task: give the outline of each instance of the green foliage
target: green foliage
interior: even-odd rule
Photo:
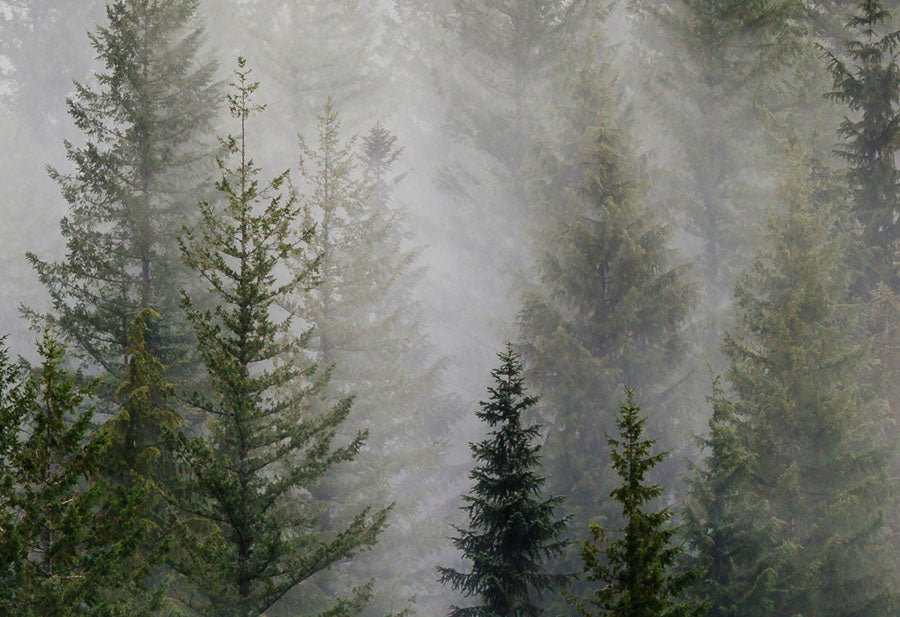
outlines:
[[[612,465],[622,482],[609,494],[621,508],[625,524],[618,539],[601,550],[601,545],[607,542],[608,531],[598,524],[591,524],[592,541],[585,541],[580,549],[588,581],[600,584],[590,596],[578,602],[579,611],[589,617],[596,614],[626,617],[697,616],[703,614],[701,605],[679,599],[695,578],[695,572],[673,572],[674,566],[683,548],[672,544],[678,528],[669,524],[672,515],[668,508],[647,512],[649,505],[663,494],[663,486],[647,483],[646,476],[668,456],[666,452],[651,454],[655,440],[643,439],[646,418],[641,415],[641,408],[635,403],[633,390],[626,389],[626,401],[620,408],[617,420],[620,438],[606,437],[611,451]]]
[[[444,444],[438,439],[446,434],[454,406],[439,390],[441,364],[433,361],[421,320],[421,311],[413,295],[421,274],[418,249],[409,247],[404,211],[392,203],[393,188],[404,177],[393,169],[402,153],[395,136],[378,124],[358,144],[355,138],[342,143],[340,117],[330,100],[319,115],[315,149],[301,139],[301,172],[310,192],[309,203],[318,232],[309,242],[319,258],[319,285],[287,304],[291,312],[302,314],[314,329],[310,347],[323,365],[331,368],[329,395],[335,400],[354,392],[353,412],[344,425],[344,432],[369,431],[365,448],[350,467],[334,471],[315,493],[325,502],[352,506],[362,496],[377,503],[398,502],[392,513],[393,523],[379,540],[379,551],[361,557],[346,572],[350,579],[377,576],[378,588],[367,613],[386,614],[415,596],[420,610],[435,594],[432,563],[444,537],[432,499],[448,473],[442,468]],[[344,575],[323,581],[327,594],[333,594],[335,585],[349,587]]]
[[[491,399],[481,402],[476,416],[492,429],[488,438],[470,446],[477,464],[469,474],[474,483],[470,494],[464,496],[469,523],[468,529],[458,528],[454,544],[472,564],[471,572],[460,572],[452,568],[438,567],[441,580],[467,596],[476,596],[481,604],[469,607],[452,607],[450,617],[519,617],[540,615],[535,593],[558,590],[568,580],[567,575],[549,573],[545,566],[546,559],[560,556],[568,542],[562,538],[568,519],[555,519],[555,511],[564,499],[560,497],[543,498],[541,494],[546,479],[538,473],[540,463],[539,426],[525,426],[522,416],[537,403],[537,398],[526,395],[521,362],[509,343],[505,352],[498,354],[501,366],[491,372],[495,384],[487,389]]]
[[[217,86],[211,83],[214,64],[197,64],[195,58],[202,41],[200,29],[192,23],[198,0],[116,0],[107,7],[107,23],[90,35],[91,45],[104,66],[94,84],[75,83],[75,95],[68,101],[70,116],[85,138],[84,146],[65,142],[67,156],[76,169],[70,176],[51,169],[51,176],[58,181],[70,209],[59,225],[68,250],[64,261],[47,262],[30,253],[29,257],[52,300],[51,323],[55,324],[78,356],[91,371],[100,371],[103,379],[97,396],[111,402],[116,388],[126,377],[131,328],[141,309],[152,308],[163,316],[146,331],[148,348],[162,362],[183,366],[189,349],[178,313],[178,289],[185,283],[177,255],[176,235],[191,218],[187,195],[192,194],[204,158],[197,152],[197,142],[203,138],[216,108]]]
[[[846,61],[826,51],[829,69],[834,79],[834,90],[827,95],[832,99],[845,104],[850,112],[844,119],[838,131],[844,142],[837,152],[850,165],[850,179],[855,192],[855,213],[864,230],[864,239],[874,253],[866,274],[871,286],[880,281],[900,291],[900,278],[894,262],[900,246],[900,175],[895,160],[900,138],[900,74],[895,51],[900,43],[900,31],[885,31],[892,18],[880,0],[861,0],[846,27],[859,37],[845,42]]]
[[[144,309],[138,315],[132,328],[128,362],[128,374],[116,394],[120,407],[118,414],[103,425],[102,430],[109,440],[109,456],[104,467],[109,475],[127,484],[136,481],[154,483],[163,491],[174,476],[173,457],[167,442],[168,436],[184,424],[184,419],[175,409],[175,402],[171,385],[164,379],[165,367],[148,352],[145,334],[149,323],[160,316],[150,309]]]
[[[890,558],[886,520],[895,505],[895,485],[889,474],[891,450],[885,438],[884,402],[874,398],[863,377],[868,365],[867,349],[855,341],[860,311],[847,303],[849,282],[847,222],[840,215],[844,207],[822,169],[797,159],[781,192],[788,213],[771,217],[764,250],[736,289],[738,331],[724,342],[730,392],[716,394],[706,467],[697,474],[686,516],[692,566],[701,573],[697,594],[710,600],[710,615],[890,615],[896,613],[896,569]]]
[[[248,155],[246,121],[259,108],[250,102],[258,84],[249,82],[245,60],[240,59],[229,100],[232,117],[240,122],[240,135],[221,140],[228,155],[238,158],[238,167],[228,168],[225,160],[219,160],[222,175],[217,185],[222,202],[200,204],[202,222],[182,239],[185,262],[206,281],[217,305],[205,310],[186,294],[183,301],[207,370],[209,394],[196,394],[192,404],[208,418],[207,430],[196,438],[180,434],[179,456],[183,465],[185,490],[179,504],[184,514],[179,526],[184,549],[175,556],[176,568],[183,576],[182,602],[194,614],[212,617],[261,616],[302,581],[373,544],[385,524],[388,510],[362,509],[346,527],[325,535],[315,515],[316,504],[307,498],[318,481],[336,464],[353,459],[365,440],[362,432],[343,445],[336,443],[337,431],[350,412],[352,395],[319,414],[311,412],[312,402],[324,385],[324,379],[315,379],[316,366],[296,363],[309,338],[290,335],[291,316],[276,317],[277,304],[288,294],[313,285],[318,261],[308,249],[315,230],[289,186],[287,171],[260,186],[257,169]],[[349,600],[333,600],[325,613],[336,616],[356,613],[369,591],[363,587]],[[288,264],[304,264],[287,276]]]
[[[649,117],[660,119],[660,128],[675,140],[666,155],[667,171],[658,174],[659,194],[670,210],[675,212],[696,251],[695,257],[704,286],[700,310],[711,334],[704,343],[704,351],[712,357],[724,324],[729,292],[740,269],[752,251],[753,225],[763,221],[763,204],[768,195],[766,178],[781,164],[780,145],[774,149],[766,138],[773,136],[779,141],[785,132],[784,115],[791,119],[790,105],[795,103],[806,117],[811,107],[796,90],[809,79],[791,62],[805,53],[805,41],[796,26],[799,4],[793,0],[688,0],[672,3],[649,0],[630,0],[628,6],[635,19],[643,53],[637,54],[643,85],[636,103],[647,111]],[[652,143],[665,147],[657,135],[651,134]]]
[[[77,385],[62,367],[64,348],[47,333],[37,347],[42,364],[19,385],[17,373],[3,356],[0,374],[3,383],[0,424],[0,555],[0,613],[25,617],[48,615],[105,617],[154,615],[161,604],[164,587],[149,593],[145,582],[156,562],[153,556],[136,550],[149,538],[149,529],[141,515],[147,494],[142,488],[113,486],[98,474],[108,449],[106,439],[91,429],[93,411],[83,406],[91,390]]]
[[[614,103],[597,69],[588,65],[578,79],[573,97],[580,103],[570,115],[567,146],[545,154],[537,190],[543,197],[547,232],[538,240],[541,257],[540,285],[524,294],[519,320],[522,352],[528,364],[528,377],[545,393],[551,420],[546,443],[546,455],[552,490],[567,497],[578,529],[587,529],[589,519],[616,515],[602,498],[614,485],[615,479],[607,464],[605,433],[611,430],[621,384],[631,383],[662,411],[650,421],[655,429],[677,443],[679,422],[684,421],[671,401],[671,387],[680,376],[675,372],[686,348],[680,334],[695,298],[695,288],[686,280],[684,267],[671,266],[672,254],[667,246],[669,231],[645,204],[638,169],[625,145],[626,133],[613,119]],[[568,555],[569,567],[574,567],[575,551]]]

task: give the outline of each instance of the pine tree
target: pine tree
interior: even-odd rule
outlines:
[[[199,0],[116,0],[107,7],[107,23],[90,35],[91,44],[104,66],[96,85],[76,83],[76,94],[68,101],[70,116],[87,140],[83,147],[66,142],[66,153],[76,172],[68,176],[50,169],[70,207],[60,226],[68,250],[64,261],[47,262],[30,253],[29,258],[53,301],[50,317],[87,369],[103,378],[97,395],[109,403],[127,373],[131,327],[141,309],[152,308],[162,315],[147,331],[147,345],[153,356],[175,368],[189,369],[189,349],[178,310],[178,289],[185,284],[178,258],[176,235],[192,218],[191,198],[203,165],[203,155],[197,151],[197,141],[203,139],[217,107],[217,86],[211,82],[215,65],[196,61],[203,34],[193,21]]]
[[[239,160],[235,169],[220,160],[222,176],[217,185],[222,204],[201,204],[202,223],[181,240],[186,263],[206,281],[219,304],[207,311],[186,294],[183,301],[209,376],[209,395],[197,394],[192,403],[209,418],[208,431],[196,437],[181,435],[179,453],[187,489],[179,503],[184,515],[180,528],[185,549],[174,559],[184,582],[182,601],[194,614],[211,617],[256,617],[268,611],[293,588],[323,570],[373,544],[385,524],[388,510],[362,509],[346,527],[324,535],[316,518],[316,502],[306,497],[326,472],[355,456],[366,438],[362,432],[343,445],[336,442],[337,431],[351,411],[352,395],[321,413],[312,414],[311,405],[327,378],[316,378],[316,367],[296,362],[309,337],[290,335],[290,315],[280,318],[274,311],[285,295],[312,284],[318,263],[308,249],[314,230],[303,207],[290,190],[287,171],[262,186],[257,178],[259,172],[248,155],[247,119],[258,107],[250,102],[258,84],[249,82],[245,60],[239,58],[233,90],[229,97],[230,111],[241,127],[239,136],[221,140],[226,151]],[[369,593],[365,586],[349,598],[333,601],[327,613],[336,616],[357,612]],[[294,259],[306,265],[287,277],[281,276]]]
[[[144,584],[160,554],[138,553],[136,549],[149,539],[149,529],[141,515],[147,494],[143,488],[112,485],[99,475],[108,448],[105,438],[91,428],[93,410],[84,408],[91,389],[79,386],[63,368],[64,348],[47,333],[37,347],[42,365],[20,384],[14,384],[15,373],[3,357],[2,375],[4,384],[0,430],[0,521],[3,527],[0,536],[0,613],[25,617],[53,616],[147,616],[155,614],[161,604],[164,586],[151,593]]]
[[[631,383],[661,411],[650,420],[654,430],[666,436],[668,445],[681,448],[688,435],[686,419],[674,403],[670,392],[683,375],[675,371],[687,348],[681,333],[694,302],[695,288],[686,280],[685,267],[672,265],[673,255],[668,246],[669,227],[659,222],[644,201],[639,167],[632,161],[623,129],[613,120],[614,102],[598,68],[587,66],[576,83],[573,98],[580,103],[570,117],[567,145],[547,150],[534,192],[542,197],[546,233],[537,240],[541,257],[540,284],[525,292],[519,320],[522,353],[527,362],[527,376],[545,393],[550,426],[545,447],[552,491],[566,496],[577,530],[586,530],[590,519],[603,515],[616,518],[610,504],[602,497],[613,488],[616,479],[604,463],[607,458],[606,432],[613,430],[618,393],[624,383]],[[575,569],[576,551],[567,554],[567,569]],[[674,466],[668,469],[667,483],[676,477]]]
[[[282,139],[277,127],[290,126],[303,134],[315,130],[315,118],[328,97],[333,99],[354,131],[361,130],[375,117],[385,117],[392,112],[384,98],[392,95],[387,67],[388,55],[384,21],[385,5],[367,0],[295,0],[285,3],[278,0],[208,0],[204,9],[212,24],[227,33],[224,38],[232,42],[234,53],[245,49],[249,60],[259,67],[260,79],[269,84],[272,94],[265,123],[273,129],[270,149],[272,157],[282,160],[293,152],[293,133],[284,134]]]
[[[561,497],[541,497],[546,479],[537,472],[540,466],[539,426],[526,424],[522,416],[534,407],[538,399],[526,394],[520,360],[509,343],[506,350],[499,355],[500,367],[491,372],[495,384],[487,389],[491,399],[482,402],[476,416],[492,429],[487,439],[470,446],[477,464],[469,474],[474,483],[470,494],[464,496],[469,523],[468,529],[458,528],[454,544],[472,564],[471,572],[461,572],[451,568],[438,567],[441,580],[467,596],[477,597],[479,604],[469,607],[452,607],[450,617],[519,617],[540,615],[536,594],[559,589],[568,580],[566,575],[549,573],[544,562],[549,558],[559,556],[568,543],[562,538],[568,520],[555,518],[555,511],[563,501]]]
[[[591,595],[577,603],[583,615],[606,615],[628,617],[689,616],[702,614],[702,606],[679,599],[696,574],[692,572],[673,572],[676,562],[683,549],[673,543],[678,528],[669,524],[672,514],[668,508],[647,512],[649,505],[663,494],[663,486],[647,483],[647,475],[667,457],[667,452],[651,454],[656,441],[643,438],[646,420],[635,401],[633,391],[626,388],[626,401],[620,408],[617,424],[620,438],[606,437],[611,451],[613,467],[622,482],[609,494],[621,508],[625,524],[618,539],[601,550],[601,545],[607,542],[608,531],[598,524],[591,524],[592,541],[585,541],[580,549],[588,581],[600,584]]]
[[[365,449],[350,468],[335,470],[315,493],[327,502],[351,506],[363,496],[378,503],[397,502],[392,514],[394,522],[379,540],[379,551],[361,557],[347,573],[350,579],[377,576],[379,590],[366,613],[387,614],[415,596],[420,611],[436,594],[433,578],[434,553],[442,537],[434,504],[435,487],[447,480],[440,438],[445,437],[453,408],[452,400],[440,392],[441,363],[432,359],[414,293],[421,274],[418,248],[409,248],[404,210],[392,203],[393,186],[404,177],[393,169],[402,153],[395,136],[378,124],[361,141],[340,139],[341,119],[330,99],[319,115],[316,148],[301,139],[301,172],[310,191],[309,202],[318,229],[310,244],[319,256],[320,283],[311,291],[292,299],[290,309],[301,314],[315,328],[310,348],[316,352],[322,366],[333,366],[328,392],[335,399],[354,393],[354,412],[344,425],[344,432],[369,431]],[[325,594],[330,595],[336,586],[349,586],[344,577],[329,577]]]
[[[866,273],[870,288],[880,281],[900,292],[900,271],[895,264],[900,247],[900,174],[894,156],[900,146],[900,68],[897,63],[895,50],[900,44],[900,31],[884,31],[892,18],[880,0],[862,0],[857,3],[857,13],[852,16],[846,26],[859,37],[845,42],[847,61],[832,53],[826,52],[829,68],[834,78],[834,90],[827,95],[832,99],[845,104],[851,113],[843,119],[839,132],[844,144],[836,151],[849,163],[851,183],[855,191],[855,213],[864,230],[864,239],[874,253],[871,264]]]
[[[896,568],[890,557],[886,521],[897,497],[889,469],[891,451],[886,442],[884,407],[864,381],[867,349],[855,340],[859,314],[849,302],[848,227],[840,194],[823,170],[798,156],[781,191],[788,213],[770,218],[764,250],[736,288],[737,332],[724,340],[729,393],[716,395],[706,468],[697,474],[686,518],[692,565],[699,571],[698,595],[710,599],[711,615],[891,615],[896,613]]]

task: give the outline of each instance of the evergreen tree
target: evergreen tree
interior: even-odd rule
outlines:
[[[765,249],[736,288],[738,331],[725,339],[730,394],[716,396],[706,467],[697,476],[687,514],[690,561],[701,574],[697,593],[710,599],[711,615],[895,615],[896,569],[890,558],[886,521],[895,504],[895,488],[889,472],[891,452],[885,438],[884,407],[864,381],[867,350],[854,340],[858,314],[847,302],[849,281],[847,221],[841,219],[843,206],[822,169],[797,160],[781,192],[788,213],[770,218]]]
[[[849,163],[851,183],[855,192],[854,211],[863,228],[865,242],[874,252],[871,265],[866,273],[872,287],[879,281],[900,291],[900,272],[894,263],[900,248],[900,177],[894,155],[900,147],[900,68],[897,63],[895,50],[900,44],[900,31],[884,31],[891,20],[891,14],[879,0],[861,0],[847,25],[859,38],[845,42],[847,62],[832,53],[826,53],[830,70],[834,78],[834,90],[827,96],[846,105],[850,113],[841,124],[839,133],[844,140],[837,152]]]
[[[632,161],[623,129],[612,119],[614,103],[597,67],[587,66],[575,86],[577,104],[571,115],[567,146],[546,151],[535,193],[542,197],[548,232],[538,239],[541,257],[540,284],[525,292],[519,320],[522,352],[528,364],[528,377],[545,393],[550,417],[545,454],[553,491],[567,497],[577,529],[587,530],[589,519],[602,515],[617,517],[603,496],[613,488],[616,479],[603,461],[608,460],[605,433],[613,429],[617,394],[624,383],[631,383],[661,411],[650,423],[674,447],[683,447],[678,438],[687,440],[686,419],[672,400],[671,391],[683,375],[675,371],[687,348],[680,334],[695,298],[695,289],[685,278],[685,268],[671,265],[673,256],[667,245],[669,232],[644,203],[639,167]],[[575,569],[575,551],[568,553],[568,569]],[[676,476],[674,468],[668,468],[667,482]]]
[[[708,335],[702,343],[704,350],[713,360],[726,317],[730,293],[737,273],[752,253],[753,225],[763,223],[764,213],[760,205],[770,200],[765,179],[781,165],[781,143],[773,148],[766,138],[786,132],[778,119],[790,114],[792,103],[805,117],[812,116],[809,102],[799,98],[805,90],[796,86],[809,81],[791,60],[810,57],[801,33],[795,26],[800,3],[789,0],[687,0],[675,3],[629,0],[641,46],[636,56],[641,62],[632,72],[645,76],[635,102],[645,111],[648,122],[661,121],[660,129],[673,138],[672,151],[663,153],[665,160],[677,162],[655,179],[667,207],[675,213],[688,236],[687,244],[697,247],[694,258],[703,283],[699,317],[707,324]],[[654,143],[661,143],[657,135],[649,131]]]
[[[90,372],[99,372],[102,382],[96,394],[109,403],[127,374],[131,327],[142,308],[152,308],[162,315],[146,332],[148,349],[162,362],[187,370],[189,351],[178,309],[178,289],[185,283],[178,258],[176,235],[191,220],[193,207],[189,205],[205,157],[197,152],[197,141],[204,137],[217,106],[217,86],[211,82],[215,65],[196,61],[202,33],[194,21],[198,0],[116,0],[107,7],[107,23],[90,35],[91,44],[104,66],[94,85],[76,83],[76,94],[68,101],[70,115],[87,140],[82,146],[66,142],[66,153],[76,172],[68,176],[51,169],[51,176],[58,181],[70,210],[59,224],[68,249],[64,260],[49,263],[32,254],[28,255],[52,301],[51,319]]]
[[[270,148],[273,160],[282,160],[293,152],[293,132],[279,132],[278,128],[287,125],[304,134],[315,129],[315,117],[330,96],[342,110],[345,119],[355,132],[369,124],[372,117],[385,117],[393,111],[384,99],[392,94],[387,66],[389,60],[383,14],[388,11],[386,4],[362,0],[294,0],[288,3],[277,0],[210,0],[204,10],[213,24],[226,32],[225,39],[233,42],[233,53],[249,50],[248,60],[259,66],[260,78],[272,87],[266,122],[273,130]]]
[[[385,524],[388,510],[362,509],[346,527],[324,535],[315,515],[316,504],[305,497],[328,470],[356,456],[366,437],[362,432],[343,445],[336,443],[337,432],[351,410],[352,395],[316,415],[310,408],[327,378],[316,378],[316,365],[305,366],[296,362],[309,337],[293,337],[289,332],[291,317],[278,318],[274,310],[285,295],[312,284],[318,263],[308,249],[315,226],[304,223],[308,215],[289,190],[288,171],[260,186],[257,169],[248,155],[246,121],[259,108],[250,103],[258,84],[249,82],[245,60],[239,59],[229,109],[241,128],[239,136],[221,140],[228,154],[239,158],[236,169],[219,160],[222,176],[217,186],[223,204],[201,204],[202,223],[182,239],[182,250],[187,264],[207,282],[218,304],[206,311],[186,294],[183,301],[207,370],[209,395],[196,394],[193,403],[209,419],[207,432],[191,438],[181,433],[179,451],[187,487],[179,505],[185,514],[180,527],[185,549],[174,559],[185,584],[181,601],[195,614],[212,617],[256,617],[268,611],[292,589],[315,574],[373,544]],[[365,586],[348,598],[332,602],[327,614],[337,616],[357,612],[369,593]],[[305,264],[287,278],[281,276],[293,259]]]
[[[3,357],[2,376],[4,384],[0,430],[0,520],[3,526],[0,535],[0,613],[25,617],[49,615],[106,617],[154,615],[160,606],[164,588],[149,593],[144,583],[156,562],[153,555],[139,554],[136,549],[148,539],[148,529],[141,515],[146,492],[141,487],[127,488],[110,484],[98,474],[108,449],[105,439],[91,429],[93,411],[83,406],[91,391],[77,385],[62,367],[64,348],[47,333],[37,347],[42,365],[20,384],[13,384],[15,373]]]
[[[487,389],[491,399],[482,402],[476,416],[492,429],[488,438],[470,446],[477,464],[470,474],[474,484],[471,493],[464,496],[469,523],[468,529],[458,528],[454,544],[472,564],[471,572],[461,572],[451,568],[438,567],[441,580],[467,596],[475,596],[480,603],[470,607],[452,607],[450,617],[519,617],[540,615],[535,594],[559,589],[567,579],[566,575],[549,573],[544,563],[546,559],[560,555],[568,543],[562,539],[568,520],[555,518],[555,510],[563,501],[561,497],[541,497],[546,479],[539,474],[541,446],[535,443],[540,435],[538,426],[526,425],[523,417],[537,402],[537,398],[526,395],[520,360],[508,343],[505,352],[498,354],[501,366],[491,372],[495,384]]]
[[[174,456],[170,449],[169,436],[185,423],[184,419],[177,411],[172,386],[164,378],[166,368],[148,351],[145,335],[149,322],[160,317],[150,309],[144,309],[137,317],[132,328],[128,362],[128,374],[116,393],[119,409],[116,415],[102,426],[101,430],[108,440],[108,455],[103,465],[104,472],[120,483],[146,486],[151,492],[148,503],[155,503],[146,516],[155,524],[157,539],[167,537],[168,510],[162,496],[175,488]]]
[[[393,169],[402,153],[395,136],[378,124],[357,144],[356,140],[341,141],[341,119],[330,99],[318,117],[318,132],[315,149],[301,139],[301,172],[310,191],[309,202],[318,229],[310,244],[319,256],[320,283],[311,291],[293,299],[288,306],[314,327],[311,345],[322,365],[332,367],[329,393],[335,400],[354,392],[354,411],[342,430],[352,432],[368,430],[366,446],[350,468],[335,470],[315,493],[328,502],[351,506],[363,496],[378,503],[398,502],[392,513],[394,523],[379,540],[380,550],[361,557],[347,573],[352,578],[377,576],[379,589],[366,612],[386,615],[414,595],[420,611],[436,596],[433,578],[434,555],[442,537],[434,501],[435,487],[447,480],[440,437],[445,437],[453,408],[452,399],[440,393],[441,363],[433,360],[421,322],[421,311],[413,294],[421,275],[418,248],[409,248],[404,211],[391,202],[393,187],[404,177]],[[343,577],[329,577],[326,594],[332,594],[335,585],[350,586]]]
[[[619,538],[601,551],[601,545],[607,541],[608,531],[596,523],[591,525],[592,541],[585,541],[580,549],[588,581],[600,583],[591,596],[579,602],[579,610],[588,617],[595,614],[628,617],[690,616],[703,614],[701,606],[679,599],[696,574],[692,572],[673,572],[676,561],[683,548],[672,544],[677,530],[669,524],[672,515],[668,507],[648,513],[647,507],[664,493],[661,485],[647,484],[646,477],[667,456],[666,452],[651,454],[655,441],[643,438],[646,418],[641,416],[641,408],[635,403],[633,391],[626,389],[626,401],[620,408],[617,424],[620,438],[606,437],[611,451],[613,467],[622,481],[609,496],[622,507],[622,518],[626,521]]]

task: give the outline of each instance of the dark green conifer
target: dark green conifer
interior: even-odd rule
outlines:
[[[593,540],[582,543],[581,554],[587,579],[598,585],[591,595],[578,601],[579,612],[589,617],[594,615],[620,617],[685,617],[702,615],[702,605],[680,599],[696,575],[691,571],[674,572],[676,561],[683,549],[673,543],[678,529],[669,523],[672,516],[669,507],[647,512],[651,504],[663,495],[663,486],[648,483],[647,475],[667,457],[667,452],[651,454],[656,441],[643,438],[646,419],[635,402],[633,390],[626,389],[626,401],[621,405],[617,421],[619,439],[607,436],[613,466],[621,482],[609,495],[621,506],[624,525],[615,541],[608,542],[609,531],[597,523],[590,526]]]
[[[546,478],[540,475],[540,427],[528,424],[524,416],[537,404],[537,398],[526,395],[520,360],[509,343],[506,350],[499,355],[500,367],[491,372],[495,384],[487,389],[491,399],[481,402],[476,416],[492,429],[487,439],[470,446],[477,464],[470,473],[474,485],[462,508],[468,515],[469,528],[458,528],[454,544],[472,564],[471,572],[461,572],[451,568],[438,567],[441,580],[467,596],[477,598],[478,604],[468,607],[452,607],[450,617],[533,617],[540,614],[539,593],[558,590],[567,581],[567,575],[549,573],[545,563],[548,558],[558,557],[568,543],[563,537],[568,520],[556,518],[555,511],[564,502],[560,496],[543,497],[542,493]]]
[[[14,373],[3,357],[0,411],[0,527],[0,614],[27,617],[52,616],[65,617],[123,617],[155,615],[161,604],[164,586],[151,593],[145,584],[160,556],[136,550],[150,539],[149,529],[142,515],[147,494],[144,488],[109,484],[99,473],[109,450],[105,437],[92,429],[93,410],[84,406],[92,390],[78,386],[63,367],[64,348],[47,333],[37,347],[42,365],[21,383],[12,384]]]
[[[250,102],[258,84],[249,82],[245,60],[239,59],[233,91],[228,97],[233,118],[240,123],[240,135],[221,140],[228,154],[238,159],[233,169],[220,159],[219,202],[201,204],[201,223],[181,240],[186,263],[207,282],[217,305],[206,311],[186,294],[183,301],[208,373],[208,394],[197,394],[192,403],[208,420],[207,431],[196,437],[180,436],[179,456],[183,464],[185,490],[178,504],[184,513],[180,527],[184,550],[175,555],[176,567],[183,577],[182,602],[192,613],[207,617],[256,617],[268,611],[291,590],[314,575],[372,545],[385,524],[388,509],[362,508],[346,526],[323,534],[316,501],[307,498],[320,479],[337,464],[354,458],[366,438],[363,432],[340,444],[336,434],[350,412],[352,395],[316,414],[312,404],[328,377],[316,377],[316,365],[299,362],[310,337],[290,334],[291,315],[278,316],[277,305],[288,295],[313,284],[318,262],[308,249],[314,229],[289,186],[288,171],[262,186],[248,151],[247,119],[259,108]],[[365,586],[346,599],[332,598],[326,613],[335,617],[358,612],[370,592]],[[303,264],[288,275],[289,265]]]
[[[652,429],[667,436],[666,446],[682,447],[689,434],[685,416],[673,402],[671,387],[684,375],[676,371],[687,347],[681,333],[695,299],[695,287],[686,280],[685,267],[672,265],[674,255],[667,245],[669,232],[646,204],[639,169],[626,145],[626,134],[613,118],[615,104],[598,70],[586,66],[575,87],[578,104],[570,114],[567,144],[546,152],[534,191],[542,198],[546,233],[537,239],[541,257],[540,284],[525,293],[519,319],[522,352],[528,367],[528,377],[545,393],[550,423],[545,450],[551,490],[566,497],[573,514],[577,533],[587,529],[588,521],[599,516],[617,516],[604,496],[614,487],[616,477],[604,462],[609,459],[605,433],[613,430],[618,395],[623,384],[630,383],[660,411],[651,418]],[[567,556],[567,569],[575,569],[576,554],[572,550]],[[667,483],[675,478],[674,467],[668,470]]]
[[[865,241],[874,253],[866,272],[870,288],[880,282],[900,291],[900,271],[895,264],[900,244],[900,175],[895,158],[900,142],[900,72],[895,51],[900,45],[900,30],[890,30],[892,15],[880,0],[860,0],[856,5],[857,11],[847,23],[847,28],[859,37],[845,42],[846,60],[826,51],[829,68],[834,78],[834,90],[827,96],[847,106],[849,112],[838,131],[844,142],[836,152],[849,163],[851,183],[855,192],[854,212],[862,226]]]

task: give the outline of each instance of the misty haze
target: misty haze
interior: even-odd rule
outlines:
[[[0,597],[1,617],[897,617],[900,602],[900,0],[0,0]]]

